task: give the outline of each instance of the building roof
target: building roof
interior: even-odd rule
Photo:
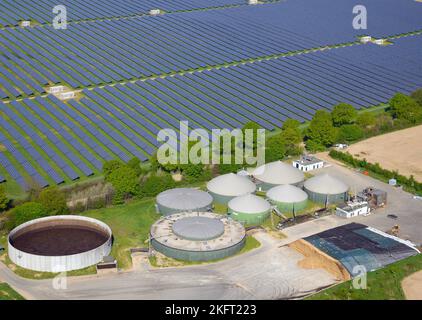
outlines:
[[[224,223],[218,219],[214,218],[207,217],[201,216],[195,216],[183,218],[174,222],[172,228],[174,234],[184,239],[199,241],[214,239],[220,236],[224,233]]]
[[[249,194],[237,197],[229,201],[228,206],[231,209],[236,212],[247,213],[258,213],[265,212],[271,209],[271,206],[269,202],[263,198],[252,194]]]
[[[187,211],[205,207],[209,205],[213,202],[212,196],[206,192],[197,189],[189,188],[175,188],[164,191],[157,195],[156,200],[159,204],[170,208],[179,209],[182,211]]]
[[[304,183],[305,188],[310,191],[317,193],[324,194],[339,194],[347,192],[349,190],[349,186],[342,181],[328,174],[321,174],[311,178]]]
[[[257,179],[263,182],[275,185],[290,184],[296,184],[304,180],[304,173],[291,165],[280,161],[276,161],[274,162],[268,163],[255,169],[252,175]]]
[[[321,160],[313,156],[302,156],[300,159],[295,161],[296,162],[306,166],[306,165],[310,165],[318,163],[323,162],[323,160]]]
[[[281,202],[286,203],[295,203],[304,201],[308,199],[308,195],[301,189],[297,187],[290,185],[282,185],[271,188],[266,194],[267,198],[273,201]]]
[[[218,194],[226,196],[238,196],[247,194],[255,192],[256,188],[256,185],[246,177],[240,176],[233,173],[228,173],[230,174],[225,174],[217,177],[211,180],[207,184],[207,189],[212,192]]]

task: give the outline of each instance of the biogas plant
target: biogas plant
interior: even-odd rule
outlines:
[[[296,213],[305,209],[308,205],[309,200],[326,205],[345,201],[349,187],[338,179],[325,174],[315,176],[305,181],[305,175],[297,168],[277,160],[258,168],[245,175],[245,170],[237,174],[231,173],[218,176],[208,182],[206,191],[195,188],[174,188],[162,192],[156,196],[156,210],[163,216],[151,226],[149,240],[152,249],[174,259],[189,261],[208,261],[221,259],[235,254],[241,250],[245,244],[247,235],[244,227],[258,226],[262,224],[274,213],[279,215]],[[35,271],[58,272],[81,269],[97,264],[110,254],[112,243],[112,231],[104,222],[81,216],[66,215],[54,216],[33,220],[23,224],[12,230],[8,237],[9,257],[18,266]],[[224,213],[215,213],[217,204],[227,209]]]

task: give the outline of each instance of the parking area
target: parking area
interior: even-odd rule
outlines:
[[[370,216],[361,216],[350,219],[345,219],[333,216],[320,222],[322,224],[330,225],[332,227],[350,222],[355,222],[365,224],[385,232],[389,230],[395,225],[399,225],[399,237],[413,242],[418,245],[422,245],[422,234],[421,230],[422,220],[422,200],[414,199],[412,194],[406,192],[397,187],[394,187],[358,172],[334,161],[325,154],[320,154],[317,156],[329,162],[329,166],[313,171],[313,174],[328,173],[342,180],[350,186],[352,192],[358,192],[367,187],[370,186],[384,190],[388,193],[386,207],[375,210]],[[391,215],[398,216],[392,220]],[[316,229],[314,233],[319,231]]]

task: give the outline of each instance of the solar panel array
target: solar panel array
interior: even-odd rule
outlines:
[[[355,223],[351,223],[346,225],[334,228],[311,236],[304,239],[319,249],[335,259],[341,262],[352,276],[356,273],[356,266],[363,266],[368,271],[376,270],[387,265],[417,254],[418,252],[413,248],[394,239],[368,229],[365,225]]]
[[[317,109],[330,110],[336,103],[347,102],[359,109],[383,103],[397,92],[408,93],[422,86],[422,35],[394,39],[394,45],[384,46],[356,44],[328,50],[297,52],[323,45],[326,39],[308,37],[304,28],[294,32],[278,21],[274,21],[274,13],[284,8],[296,8],[297,2],[285,2],[212,11],[170,14],[159,17],[147,17],[124,20],[82,22],[74,25],[61,36],[47,26],[28,29],[15,28],[0,31],[0,37],[6,46],[0,57],[0,97],[9,101],[0,104],[1,123],[0,130],[0,181],[12,179],[25,187],[31,179],[43,186],[71,181],[93,175],[101,171],[103,161],[118,158],[126,161],[135,156],[145,161],[158,145],[156,134],[163,128],[179,129],[179,120],[188,120],[191,128],[239,128],[249,121],[254,121],[269,130],[279,127],[288,117],[303,121],[310,120]],[[45,96],[45,86],[61,83],[81,90],[79,98],[61,101],[52,95]],[[348,41],[349,35],[345,33],[343,40]],[[234,60],[243,62],[230,65]]]
[[[5,89],[0,98],[26,96],[43,93],[46,84],[62,82],[73,88],[97,85],[170,73],[175,71],[195,69],[258,57],[306,49],[315,46],[312,42],[278,28],[270,28],[264,25],[261,16],[247,22],[236,14],[230,20],[217,11],[195,13],[195,19],[186,14],[177,14],[160,17],[151,17],[120,21],[99,21],[74,25],[67,30],[55,30],[51,27],[42,27],[27,29],[8,29],[0,31],[0,36],[6,48],[1,59],[4,63],[0,65],[1,83],[5,84]],[[32,74],[28,74],[23,70],[24,66],[32,70]]]
[[[103,18],[122,17],[146,14],[152,9],[159,9],[168,12],[172,12],[186,10],[192,10],[204,8],[221,7],[233,5],[244,5],[247,1],[239,0],[174,0],[170,1],[156,0],[131,1],[123,0],[108,0],[107,2],[100,0],[92,0],[88,1],[82,0],[68,0],[62,3],[52,0],[38,0],[35,6],[33,0],[2,0],[2,7],[0,13],[0,26],[16,26],[20,21],[27,20],[32,20],[42,24],[47,23],[51,23],[55,15],[52,12],[55,6],[62,4],[66,6],[69,21],[76,21]]]

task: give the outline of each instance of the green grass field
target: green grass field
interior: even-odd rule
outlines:
[[[25,300],[22,296],[13,289],[6,283],[0,283],[0,301],[3,300]]]
[[[308,298],[310,300],[401,300],[405,299],[404,293],[401,286],[402,280],[413,273],[422,270],[422,254],[418,254],[418,255],[408,258],[390,265],[382,269],[368,273],[367,278],[367,289],[356,290],[352,286],[351,281],[344,282],[334,287],[330,288]]]
[[[148,247],[147,241],[149,234],[150,227],[155,221],[159,219],[160,215],[156,213],[154,199],[135,201],[129,204],[107,208],[87,211],[82,214],[102,221],[109,225],[113,232],[114,240],[112,252],[111,254],[117,259],[119,268],[127,269],[131,267],[130,248],[143,247]]]

